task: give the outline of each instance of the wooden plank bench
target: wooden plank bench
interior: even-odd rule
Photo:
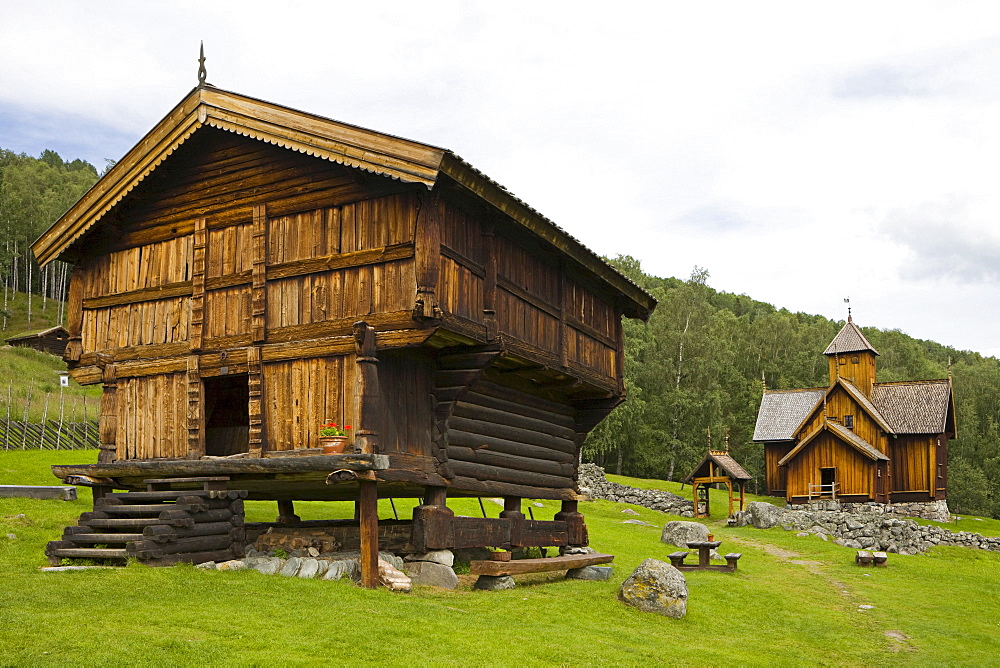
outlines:
[[[470,574],[496,577],[532,573],[574,569],[599,564],[609,563],[613,561],[614,555],[594,553],[535,559],[523,559],[504,562],[488,560],[475,560],[470,562]]]
[[[872,565],[874,557],[872,553],[866,550],[858,550],[856,556],[856,564],[860,566],[868,566]]]
[[[26,485],[0,485],[0,497],[7,498],[13,498],[17,497],[39,499],[54,499],[70,501],[77,499],[77,489],[73,486]]]
[[[668,555],[672,566],[679,569],[685,565],[684,560],[690,553],[686,551],[678,551]]]
[[[875,566],[881,567],[885,567],[887,564],[887,554],[884,552],[874,552],[872,556]]]
[[[729,553],[724,556],[727,563],[728,568],[734,571],[737,569],[737,563],[743,554],[739,553]]]

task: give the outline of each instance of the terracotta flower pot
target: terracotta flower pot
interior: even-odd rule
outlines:
[[[347,450],[348,440],[346,436],[321,436],[318,441],[323,448],[323,454],[344,454]]]

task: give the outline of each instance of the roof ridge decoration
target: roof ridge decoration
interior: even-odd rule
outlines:
[[[865,351],[869,351],[877,355],[879,354],[857,326],[853,322],[849,316],[849,319],[823,352],[824,355],[835,355],[846,353]]]
[[[62,255],[200,127],[210,126],[351,167],[431,189],[444,180],[466,190],[496,208],[512,221],[560,250],[624,297],[624,314],[646,320],[657,302],[650,294],[570,234],[449,150],[330,119],[201,83],[201,72],[198,86],[186,96],[56,222],[31,245],[42,267]]]
[[[207,74],[207,70],[205,66],[206,59],[204,53],[204,44],[201,40],[200,49],[200,55],[198,60],[199,64],[198,75],[198,88],[203,88],[206,84]]]

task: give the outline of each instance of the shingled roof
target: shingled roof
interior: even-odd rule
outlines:
[[[726,452],[722,451],[709,451],[707,455],[702,460],[682,482],[689,484],[694,477],[701,477],[699,473],[707,462],[711,461],[717,464],[725,473],[725,475],[734,480],[741,481],[747,481],[752,479],[752,476]]]
[[[824,355],[834,355],[853,352],[864,351],[871,351],[877,355],[879,354],[856,325],[853,322],[849,317],[848,321],[842,328],[823,352]]]
[[[765,390],[753,435],[753,441],[781,441],[794,439],[798,428],[822,399],[826,390],[822,388],[812,388],[808,389],[784,390]]]
[[[887,383],[879,383],[874,386],[871,398],[872,402],[897,434],[939,434],[955,430],[953,424],[948,428],[949,410],[951,403],[951,382],[948,378],[939,380]]]

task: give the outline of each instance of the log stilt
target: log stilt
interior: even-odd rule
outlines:
[[[361,479],[359,483],[358,505],[360,526],[361,552],[360,564],[361,568],[361,583],[364,588],[376,588],[379,584],[378,554],[379,550],[378,537],[378,495],[376,482]]]
[[[296,526],[300,524],[301,518],[294,513],[294,502],[291,500],[277,500],[279,514],[276,521],[279,525],[286,526]]]

